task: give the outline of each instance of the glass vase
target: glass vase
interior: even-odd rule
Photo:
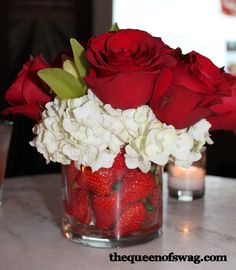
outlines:
[[[124,159],[118,154],[112,167],[108,169],[102,168],[94,172],[88,167],[81,166],[80,171],[76,168],[73,162],[69,165],[63,165],[62,170],[63,209],[62,226],[63,232],[65,237],[73,241],[84,245],[96,247],[119,247],[132,245],[147,242],[161,235],[162,219],[162,178],[163,168],[160,166],[152,165],[151,169],[148,173],[144,173],[137,169],[128,169],[125,165]]]

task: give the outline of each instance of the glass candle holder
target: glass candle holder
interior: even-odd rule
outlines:
[[[171,162],[168,166],[168,188],[169,196],[177,199],[183,201],[191,201],[195,199],[203,198],[205,191],[205,186],[206,164],[206,148],[202,148],[202,155],[201,159],[193,163],[189,168],[185,168],[175,165]]]

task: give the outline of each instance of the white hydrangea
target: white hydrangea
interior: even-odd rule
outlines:
[[[153,122],[153,124],[147,126],[144,132],[140,133],[138,137],[132,139],[126,147],[126,165],[130,168],[135,168],[139,167],[143,172],[148,172],[151,166],[151,162],[153,162],[160,165],[164,165],[168,162],[170,154],[176,142],[177,138],[176,130],[171,126],[167,126],[164,124],[158,123]]]
[[[107,124],[106,115],[103,109],[103,105],[89,90],[88,94],[80,98],[64,101],[60,101],[57,97],[53,102],[49,102],[46,106],[46,110],[43,113],[42,121],[34,127],[33,132],[37,135],[31,143],[33,146],[37,147],[38,151],[43,154],[47,162],[52,161],[58,162],[64,164],[69,164],[73,160],[79,169],[81,164],[89,166],[94,170],[104,167],[107,168],[112,166],[114,159],[119,152],[123,142],[114,136],[114,134],[106,128]],[[114,120],[109,120],[114,123],[116,119],[113,116]]]
[[[164,165],[170,160],[181,166],[189,166],[194,161],[198,160],[201,156],[200,152],[202,147],[206,143],[212,143],[208,131],[211,125],[204,119],[187,129],[177,130],[173,127],[160,122],[155,116],[150,107],[146,105],[141,106],[135,109],[122,110],[113,108],[108,104],[104,104],[89,90],[87,95],[74,99],[63,101],[57,98],[53,101],[46,104],[45,110],[42,114],[42,120],[32,129],[36,136],[30,144],[36,147],[39,152],[43,154],[47,162],[53,161],[68,165],[73,160],[79,169],[81,165],[90,166],[94,172],[102,167],[109,168],[113,165],[114,159],[119,152],[121,147],[125,145],[125,159],[127,167],[131,169],[135,168],[139,168],[144,172],[149,171],[152,163]]]
[[[125,128],[119,135],[119,136],[124,142],[129,143],[134,139],[132,138],[138,138],[138,137],[146,132],[148,126],[152,124],[157,121],[157,120],[154,114],[149,106],[145,105],[144,105],[134,109],[132,109],[124,110],[119,118],[123,124],[124,124]]]
[[[199,160],[201,157],[201,150],[205,143],[212,144],[213,142],[210,138],[209,132],[208,132],[211,126],[209,122],[205,119],[201,119],[201,120],[192,126],[187,129],[178,130],[177,132],[178,134],[178,138],[176,143],[172,151],[170,158],[170,160],[174,161],[175,164],[179,166],[188,167],[195,161]]]

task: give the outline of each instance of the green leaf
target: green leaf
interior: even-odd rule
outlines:
[[[79,78],[78,74],[77,69],[74,62],[68,59],[64,61],[63,64],[63,70],[67,71],[69,73],[78,79],[79,79]]]
[[[56,68],[48,68],[50,69],[45,69],[41,70],[37,73],[40,78],[47,84],[49,85],[52,90],[56,93],[56,95],[62,99],[71,99],[75,98],[80,97],[85,94],[84,93],[84,87],[79,80],[74,77],[74,76],[67,72],[62,69]]]
[[[87,75],[89,70],[89,66],[90,66],[86,56],[84,48],[83,48],[77,40],[72,38],[70,41],[73,53],[74,59],[75,64],[78,70],[78,72],[80,76],[83,81],[84,82],[83,78]]]
[[[120,190],[122,186],[122,182],[120,181],[115,182],[112,186],[112,190],[115,191],[119,191]]]
[[[147,202],[145,202],[145,207],[148,212],[152,212],[156,211],[156,207],[151,204]]]
[[[110,28],[110,31],[116,31],[120,30],[119,26],[118,26],[117,22],[116,22],[112,24]]]

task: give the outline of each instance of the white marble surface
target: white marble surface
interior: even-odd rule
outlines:
[[[6,179],[3,205],[0,209],[0,270],[75,270],[79,269],[90,270],[111,269],[115,270],[138,269],[176,269],[223,269],[236,270],[236,180],[208,176],[206,182],[206,195],[204,199],[188,202],[179,202],[164,195],[164,216],[163,235],[159,238],[145,244],[127,248],[117,249],[98,249],[81,246],[63,238],[60,229],[60,175],[46,175],[40,176]],[[164,255],[172,252],[176,254],[207,255],[216,255],[220,254],[227,255],[229,262],[203,262],[197,265],[190,262],[138,262],[134,265],[127,262],[109,262],[109,255],[112,251],[122,255],[138,254],[145,255]],[[183,228],[188,228],[189,232],[184,232]]]

